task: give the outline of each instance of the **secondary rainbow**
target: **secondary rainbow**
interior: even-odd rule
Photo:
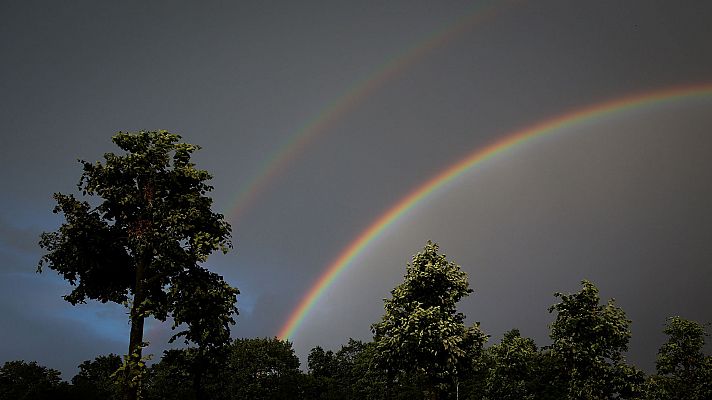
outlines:
[[[424,199],[432,195],[439,189],[486,161],[516,146],[521,146],[536,138],[558,132],[568,127],[603,116],[645,106],[695,97],[712,96],[712,83],[671,88],[638,94],[588,106],[544,121],[507,135],[483,147],[478,148],[467,156],[434,176],[413,190],[380,216],[363,231],[330,263],[290,315],[276,336],[284,340],[291,339],[310,311],[325,291],[346,268],[364,251],[366,247],[397,221],[402,218]]]
[[[236,196],[229,217],[233,222],[237,221],[259,196],[314,139],[327,131],[331,126],[359,104],[371,93],[418,61],[422,59],[434,50],[443,46],[469,30],[478,23],[491,18],[507,7],[521,1],[485,1],[479,2],[474,10],[443,28],[429,35],[424,39],[380,65],[374,72],[349,87],[344,94],[325,107],[312,119],[296,132],[263,162],[251,179],[245,184]]]

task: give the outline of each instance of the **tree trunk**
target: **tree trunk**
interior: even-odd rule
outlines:
[[[128,380],[126,388],[126,400],[138,400],[140,386],[141,382],[130,382],[134,374],[132,370],[138,367],[137,362],[141,361],[143,344],[144,322],[145,319],[144,314],[143,303],[146,299],[146,295],[144,286],[145,262],[143,258],[137,263],[136,270],[136,279],[133,302],[130,314],[131,324],[129,350],[129,363],[126,370],[126,377]]]

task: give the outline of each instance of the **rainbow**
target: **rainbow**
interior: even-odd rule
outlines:
[[[471,29],[474,25],[491,18],[516,1],[486,1],[479,3],[474,10],[445,27],[429,35],[424,39],[390,59],[365,78],[356,82],[341,96],[327,106],[295,133],[263,162],[254,176],[244,185],[235,198],[230,215],[232,222],[237,221],[259,196],[314,139],[324,133],[353,108],[362,103],[367,96],[418,61],[424,58],[434,50],[445,45],[454,39]]]
[[[700,84],[691,86],[679,87],[638,94],[588,106],[544,121],[518,131],[508,134],[486,146],[478,148],[467,156],[447,168],[413,190],[380,216],[363,231],[332,261],[289,316],[277,335],[281,339],[291,339],[306,317],[325,291],[335,280],[367,247],[387,229],[404,216],[423,200],[431,196],[444,186],[460,177],[468,171],[497,156],[517,146],[521,146],[539,137],[552,134],[577,124],[615,113],[620,113],[636,108],[685,99],[712,95],[712,84]]]

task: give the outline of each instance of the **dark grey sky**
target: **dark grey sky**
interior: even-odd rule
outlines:
[[[60,299],[69,286],[51,272],[35,275],[39,232],[54,230],[62,221],[52,213],[52,192],[73,190],[81,172],[76,159],[96,160],[113,149],[109,137],[118,130],[168,129],[203,147],[196,162],[213,173],[215,207],[230,217],[237,195],[275,152],[322,113],[391,62],[478,9],[492,13],[399,69],[352,106],[294,158],[234,225],[235,252],[211,258],[211,265],[241,290],[235,336],[273,336],[327,265],[373,220],[422,182],[493,139],[572,110],[636,93],[712,82],[712,3],[705,1],[634,1],[409,2],[95,2],[4,1],[0,5],[0,163],[3,192],[0,214],[0,361],[26,358],[63,370],[70,379],[79,363],[100,354],[125,352],[128,327],[122,307],[94,304],[74,308]],[[677,314],[702,321],[712,321],[712,301],[707,293],[712,287],[712,217],[708,210],[712,200],[712,95],[631,110],[570,127],[558,134],[508,151],[439,192],[383,234],[326,292],[292,340],[302,358],[314,345],[335,348],[351,337],[368,339],[370,325],[382,315],[382,300],[401,279],[411,255],[430,238],[469,273],[475,293],[462,303],[462,311],[498,341],[504,331],[515,326],[545,346],[553,291],[576,291],[582,278],[597,282],[605,300],[614,296],[634,323],[630,359],[649,370],[663,337],[660,333],[665,317]],[[150,352],[160,355],[167,332],[155,324],[149,328]]]

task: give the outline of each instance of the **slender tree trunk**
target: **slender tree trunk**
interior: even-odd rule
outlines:
[[[132,369],[137,368],[136,362],[140,361],[142,355],[142,351],[144,327],[144,316],[143,303],[146,299],[144,284],[145,266],[146,264],[142,256],[136,267],[136,280],[132,307],[130,312],[131,324],[129,348],[129,364],[126,370],[127,379],[131,379],[133,375]],[[133,384],[127,384],[126,391],[126,400],[138,400],[140,381]]]

